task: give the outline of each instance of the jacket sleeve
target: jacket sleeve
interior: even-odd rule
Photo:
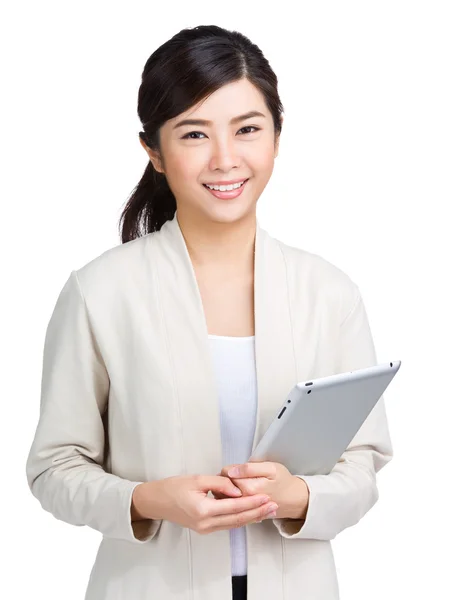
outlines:
[[[379,496],[376,480],[376,473],[393,458],[393,451],[389,433],[383,395],[381,397],[330,474],[306,476],[296,473],[306,484],[310,492],[309,503],[305,520],[283,519],[274,519],[273,521],[280,534],[286,538],[304,538],[322,540],[331,540],[345,529],[357,523],[375,504]],[[376,355],[367,315],[359,290],[354,283],[355,292],[353,306],[341,324],[338,348],[337,373],[377,365]]]
[[[84,299],[81,292],[76,272],[72,271],[60,293],[46,331],[44,347],[39,420],[27,461],[26,470],[29,487],[44,509],[58,519],[77,526],[88,526],[100,532],[105,536],[142,544],[152,539],[158,531],[161,521],[151,520],[131,521],[131,502],[134,488],[142,482],[128,480],[106,472],[103,467],[105,436],[103,417],[108,402],[109,378],[90,325]]]

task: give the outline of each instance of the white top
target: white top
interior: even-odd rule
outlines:
[[[220,418],[222,438],[223,466],[238,463],[243,463],[250,459],[256,423],[257,401],[257,386],[255,362],[255,336],[245,337],[233,337],[209,335],[209,338],[217,381],[220,407]],[[246,527],[240,527],[229,530],[230,537],[232,564],[232,575],[247,575]]]

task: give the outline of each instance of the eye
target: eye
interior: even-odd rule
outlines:
[[[201,138],[195,138],[189,137],[195,134],[204,135],[202,132],[194,131],[184,135],[181,139],[203,139]],[[254,130],[255,131],[250,131],[246,133],[252,133],[260,130],[260,128],[255,126],[246,126],[242,128],[239,131],[250,129]]]
[[[247,127],[243,127],[240,131],[243,129],[253,129],[254,131],[255,132],[260,130],[260,128],[259,127],[251,126],[245,126]],[[251,131],[247,132],[250,133],[254,133]]]
[[[205,135],[200,132],[191,132],[187,134],[181,137],[183,138],[180,139],[202,139],[200,138],[192,138],[189,136],[191,136],[195,134]]]

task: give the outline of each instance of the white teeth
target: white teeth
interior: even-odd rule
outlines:
[[[244,181],[239,183],[238,183],[225,186],[225,185],[216,186],[205,184],[204,185],[210,189],[220,191],[228,191],[232,190],[237,189],[243,185]]]

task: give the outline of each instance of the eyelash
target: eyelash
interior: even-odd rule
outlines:
[[[238,131],[240,131],[244,129],[253,129],[255,130],[247,133],[253,133],[260,130],[260,128],[255,126],[245,126]],[[190,132],[182,137],[181,139],[203,139],[201,138],[190,138],[189,136],[196,133],[203,133],[198,131],[192,131],[194,132]]]

